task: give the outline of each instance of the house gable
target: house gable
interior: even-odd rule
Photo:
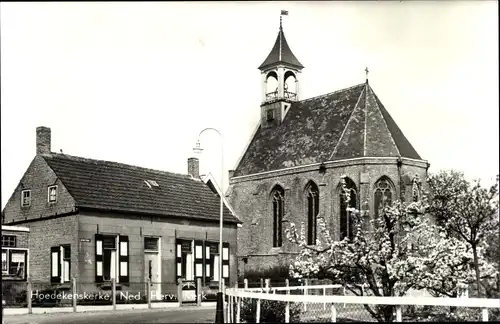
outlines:
[[[75,200],[67,189],[65,185],[52,169],[49,166],[41,155],[37,155],[30,164],[3,210],[2,224],[16,223],[31,220],[66,214],[74,211],[76,206]],[[23,190],[30,190],[30,206],[21,207],[21,194]],[[49,186],[57,186],[55,202],[48,202],[48,190]]]

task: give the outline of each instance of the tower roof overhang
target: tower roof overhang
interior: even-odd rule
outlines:
[[[300,70],[305,67],[300,63],[291,50],[286,40],[282,27],[281,26],[274,45],[269,54],[262,64],[257,68],[262,71],[270,67],[282,64],[283,65],[288,65],[296,69]]]

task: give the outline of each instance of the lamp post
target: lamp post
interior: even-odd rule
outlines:
[[[203,133],[210,130],[214,131],[220,136],[221,142],[221,164],[220,187],[220,217],[219,258],[219,290],[217,294],[217,298],[216,315],[215,323],[223,323],[224,321],[223,317],[224,307],[223,293],[222,289],[223,271],[222,263],[223,255],[223,243],[222,239],[223,231],[223,196],[224,162],[223,135],[217,129],[213,128],[205,128],[199,133],[197,142],[196,147],[192,150],[199,155],[203,149],[200,146],[200,138]]]

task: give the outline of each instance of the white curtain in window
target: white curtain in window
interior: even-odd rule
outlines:
[[[122,276],[126,276],[128,275],[127,268],[127,262],[120,262],[120,275]]]
[[[58,271],[59,253],[57,252],[53,252],[52,255],[52,277],[58,277],[59,275]]]
[[[182,265],[181,263],[177,263],[177,276],[182,276]]]
[[[196,246],[195,245],[195,249],[196,257],[197,259],[201,259],[203,257],[203,253],[202,246],[200,245]]]
[[[63,279],[65,282],[70,281],[70,262],[66,260],[64,262],[63,272]]]
[[[127,256],[127,252],[128,250],[127,248],[128,242],[120,242],[120,255],[123,256]]]
[[[215,281],[219,281],[219,257],[220,256],[216,255],[214,257],[214,279]]]
[[[111,250],[110,265],[110,277],[111,279],[116,278],[116,267],[117,261],[116,256],[116,252],[114,249],[112,252]]]
[[[3,271],[7,270],[7,252],[2,252],[2,269]]]
[[[192,253],[190,253],[186,255],[186,280],[194,280],[193,271],[193,264],[194,262]]]

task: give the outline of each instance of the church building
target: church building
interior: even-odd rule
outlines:
[[[420,179],[425,179],[429,165],[415,150],[375,93],[368,81],[316,97],[303,99],[300,93],[300,76],[304,67],[291,50],[280,22],[278,35],[269,55],[259,67],[262,83],[261,117],[254,133],[251,137],[234,170],[229,171],[228,201],[244,223],[238,230],[238,250],[239,274],[280,264],[286,264],[297,254],[297,248],[286,240],[285,230],[292,222],[299,226],[304,221],[308,243],[315,244],[318,233],[317,219],[323,218],[335,239],[340,240],[353,235],[352,222],[340,192],[342,182],[351,190],[351,206],[366,212],[368,218],[376,216],[384,205],[396,200],[411,201],[420,190]]]

